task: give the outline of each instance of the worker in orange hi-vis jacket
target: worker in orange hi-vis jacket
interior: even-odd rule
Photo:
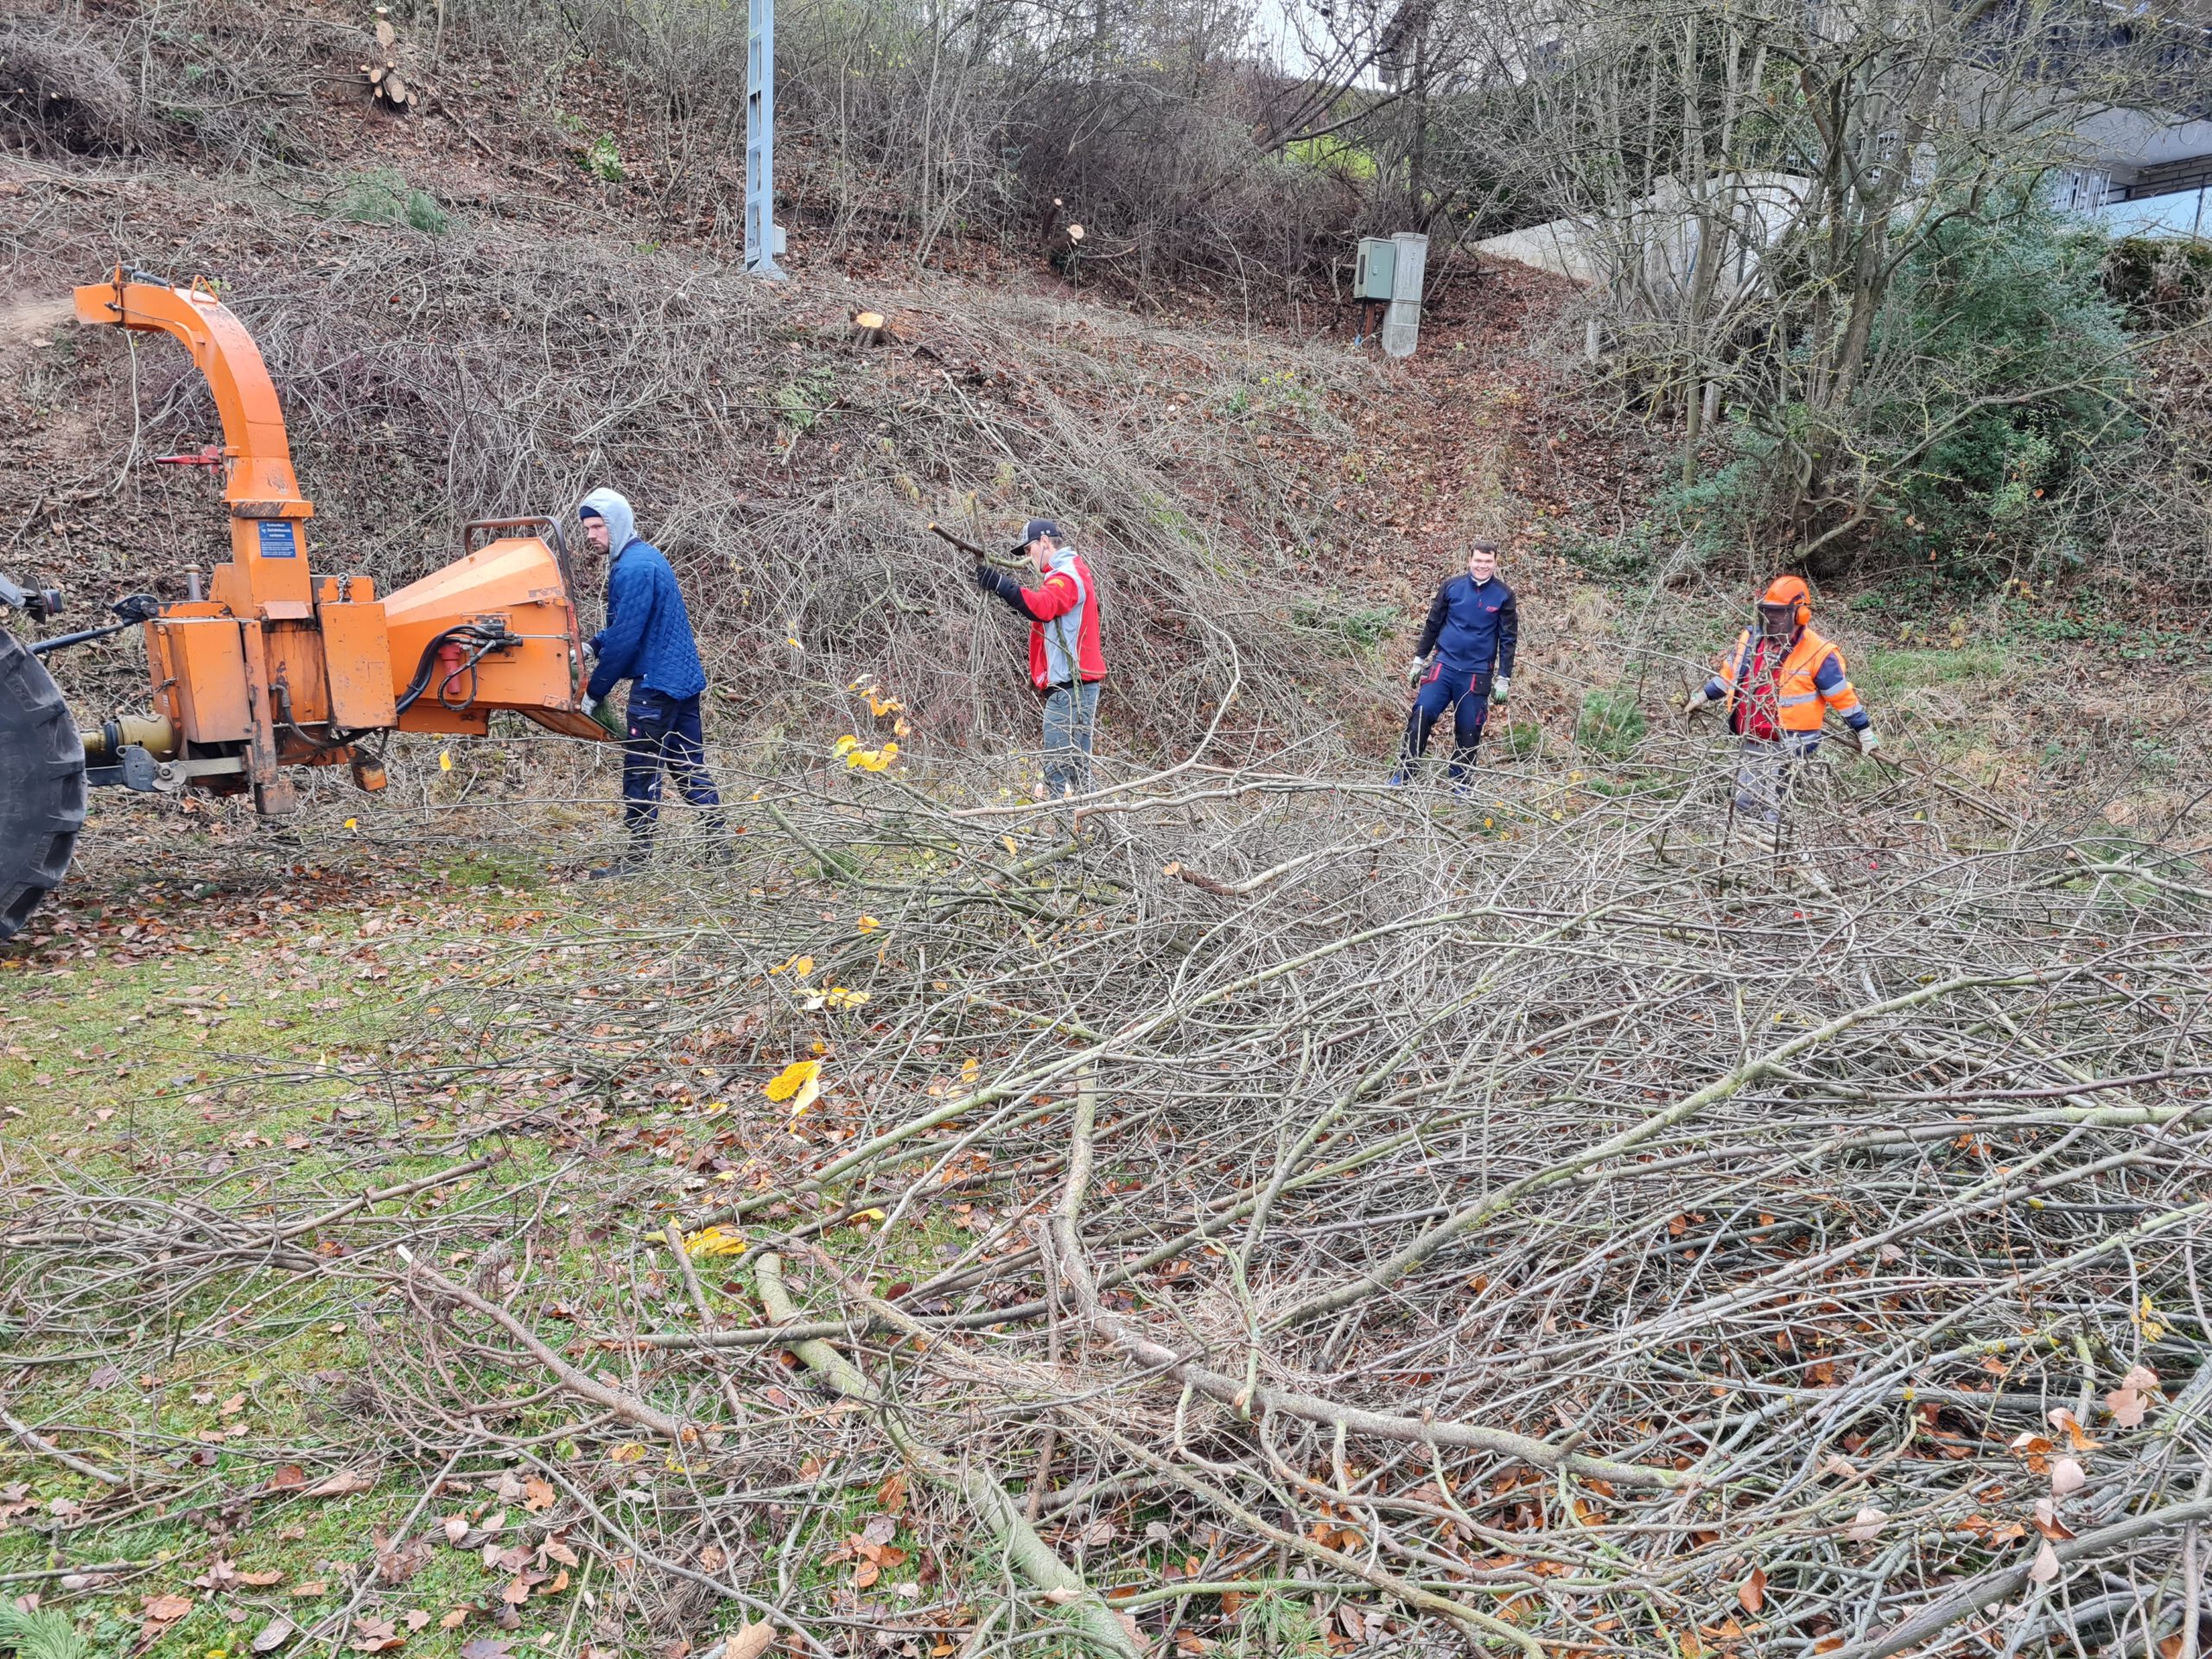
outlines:
[[[1771,582],[1758,601],[1758,626],[1744,631],[1707,682],[1685,701],[1685,715],[1715,701],[1722,703],[1743,747],[1735,785],[1735,808],[1755,836],[1758,825],[1779,826],[1795,772],[1818,750],[1826,713],[1834,710],[1858,734],[1860,752],[1872,754],[1880,741],[1848,677],[1842,652],[1812,627],[1811,593],[1801,577],[1783,575]]]

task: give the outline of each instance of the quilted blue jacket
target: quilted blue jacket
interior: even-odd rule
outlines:
[[[607,625],[593,640],[598,658],[586,690],[592,698],[605,697],[617,682],[626,680],[674,698],[690,698],[703,693],[707,682],[684,604],[672,567],[659,549],[635,536],[633,512],[626,499],[612,490],[594,490],[582,502],[607,522],[614,554],[607,573]]]

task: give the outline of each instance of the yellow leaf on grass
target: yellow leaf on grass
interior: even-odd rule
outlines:
[[[855,734],[845,734],[837,739],[833,747],[833,753],[839,757],[845,756],[859,747],[859,740]]]
[[[896,714],[904,707],[897,699],[878,696],[872,687],[868,694],[873,715],[880,717],[887,714]]]
[[[791,1098],[810,1084],[815,1084],[822,1067],[819,1060],[802,1060],[791,1063],[774,1078],[764,1085],[764,1093],[770,1101],[781,1102]]]
[[[712,1225],[684,1237],[685,1254],[694,1258],[736,1255],[742,1254],[747,1246],[743,1235],[728,1231],[719,1225]]]
[[[814,967],[814,958],[806,955],[796,955],[771,969],[770,973],[790,972],[797,977],[803,979],[810,975]]]
[[[881,925],[879,919],[872,916],[864,914],[859,918],[856,925],[859,931],[864,933],[874,931]]]
[[[645,1455],[645,1447],[641,1444],[633,1442],[617,1446],[610,1453],[610,1459],[618,1463],[632,1463],[640,1459]]]
[[[453,767],[453,764],[449,751],[442,751],[439,756],[439,765],[441,772],[450,772]]]

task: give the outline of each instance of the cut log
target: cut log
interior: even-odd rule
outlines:
[[[872,346],[883,345],[893,338],[884,315],[872,310],[861,310],[855,313],[851,322],[852,338],[856,344]]]

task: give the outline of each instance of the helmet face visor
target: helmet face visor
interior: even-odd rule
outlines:
[[[1758,606],[1762,631],[1769,635],[1778,637],[1791,632],[1796,624],[1796,603],[1770,603],[1762,600]]]

